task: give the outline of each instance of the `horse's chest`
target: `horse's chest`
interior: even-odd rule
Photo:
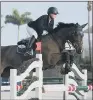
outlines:
[[[44,51],[51,52],[58,52],[56,53],[60,52],[60,51],[56,42],[52,40],[47,41],[46,43],[42,43],[43,47],[43,53]]]

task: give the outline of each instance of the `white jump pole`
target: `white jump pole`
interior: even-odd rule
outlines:
[[[38,68],[36,70],[36,76],[38,77],[39,81],[39,87],[35,89],[36,93],[36,96],[40,99],[38,100],[42,100],[42,94],[43,80],[43,73],[42,68]],[[43,66],[42,56],[41,51],[41,42],[38,42],[37,45],[36,52],[37,50],[38,54],[36,54],[36,58],[37,58],[42,61],[42,66],[41,67]]]
[[[17,70],[15,69],[10,69],[10,92],[11,96],[10,94],[10,100],[15,100],[17,95],[17,90],[16,86],[17,84],[16,80]]]

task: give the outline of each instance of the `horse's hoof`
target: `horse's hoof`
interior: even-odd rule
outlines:
[[[65,75],[65,68],[61,68],[60,71],[61,74],[64,75]]]
[[[64,75],[69,74],[67,73],[71,72],[71,67],[68,68],[64,69],[66,68],[61,68],[60,73]]]

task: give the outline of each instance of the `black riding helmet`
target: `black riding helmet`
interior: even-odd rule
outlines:
[[[47,12],[48,15],[53,14],[58,14],[58,11],[56,7],[50,7]]]

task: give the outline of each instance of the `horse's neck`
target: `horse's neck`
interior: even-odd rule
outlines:
[[[63,50],[65,46],[65,41],[66,43],[65,38],[66,37],[58,35],[61,34],[57,32],[53,34],[52,35],[52,36],[54,40],[58,45],[61,50]]]
[[[54,33],[54,36],[63,43],[65,43],[67,36],[67,32],[64,32],[66,31],[61,29],[60,31]]]

